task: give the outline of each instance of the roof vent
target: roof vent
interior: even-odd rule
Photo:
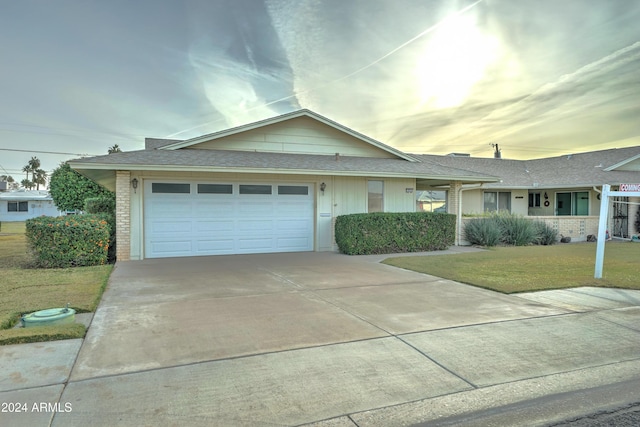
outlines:
[[[340,153],[335,153],[335,161],[339,161],[340,157]]]
[[[501,159],[501,149],[500,151],[499,146],[497,143],[493,144],[492,142],[491,146],[495,148],[494,154],[494,158],[499,159]]]

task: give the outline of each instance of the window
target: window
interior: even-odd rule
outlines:
[[[264,195],[268,195],[272,194],[272,185],[240,185],[239,190],[240,194],[247,194]]]
[[[190,184],[186,183],[152,183],[152,193],[162,193],[185,194],[190,194]]]
[[[383,198],[383,194],[384,182],[376,180],[369,180],[368,183],[368,213],[377,212],[384,212]]]
[[[417,211],[428,212],[447,212],[447,208],[446,204],[447,200],[447,191],[416,191],[416,197]]]
[[[278,185],[278,194],[281,195],[308,195],[308,187],[306,186]]]
[[[28,202],[26,201],[9,201],[7,206],[8,208],[8,212],[28,212]]]
[[[511,212],[511,192],[484,192],[484,212],[506,211]]]
[[[197,192],[200,194],[233,194],[233,188],[232,184],[197,184]]]
[[[539,193],[529,193],[528,198],[529,196],[529,202],[528,206],[531,208],[532,207],[540,207],[541,205],[541,194]]]
[[[556,193],[556,214],[559,216],[586,216],[589,212],[589,192],[562,192],[560,193]]]

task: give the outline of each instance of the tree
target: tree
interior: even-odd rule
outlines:
[[[49,186],[51,195],[56,206],[59,210],[63,211],[84,210],[85,199],[96,197],[115,198],[115,194],[89,179],[71,169],[67,163],[63,163],[51,173]]]
[[[44,178],[40,176],[36,177],[36,173],[39,171],[43,173],[45,172],[40,168],[41,162],[38,158],[34,156],[28,162],[21,170],[26,173],[26,178],[21,181],[22,186],[28,189],[32,189],[37,186],[38,190],[40,183],[44,184],[47,182],[38,182],[44,180]],[[31,179],[29,178],[31,173]],[[45,175],[46,178],[46,172]]]
[[[21,182],[21,185],[26,189],[30,190],[34,188],[35,186],[34,182],[31,181],[27,179],[23,179]]]
[[[16,183],[14,178],[10,175],[0,175],[0,182],[5,182],[9,185],[7,185],[7,189],[11,190],[16,189],[18,188],[18,184]]]
[[[39,168],[34,171],[33,176],[33,183],[35,183],[37,191],[38,189],[39,191],[39,186],[42,185],[46,185],[46,179],[48,174],[42,169]]]
[[[118,145],[119,144],[116,144],[108,148],[108,154],[117,153],[122,152],[122,151]]]

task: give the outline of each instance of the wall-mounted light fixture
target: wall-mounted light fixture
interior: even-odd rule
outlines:
[[[320,190],[324,196],[325,188],[326,190],[326,185],[323,181],[320,185]]]
[[[134,190],[134,194],[135,193],[138,186],[138,180],[137,178],[133,178],[131,181],[132,186]]]

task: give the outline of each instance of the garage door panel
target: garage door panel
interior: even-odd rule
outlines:
[[[277,243],[277,248],[282,251],[298,251],[309,250],[310,239],[306,238],[292,238],[282,237],[276,239]]]
[[[193,216],[200,218],[234,218],[234,210],[230,208],[230,204],[234,201],[227,198],[227,201],[211,201],[203,202],[199,201],[194,203],[193,210]]]
[[[234,239],[230,238],[229,239],[199,240],[197,242],[197,251],[200,253],[213,254],[232,253],[234,249]]]
[[[153,182],[146,181],[145,186],[145,201],[144,210],[145,256],[150,258],[157,257],[251,253],[306,251],[313,250],[313,237],[314,193],[309,185],[296,185],[282,189],[276,184],[248,184],[190,183],[191,193],[173,193],[151,192]],[[274,188],[271,194],[261,194],[250,189],[264,186]],[[170,182],[164,179],[161,188],[166,188]],[[240,184],[247,192],[239,195]]]
[[[186,256],[190,255],[193,251],[193,246],[191,240],[186,241],[171,241],[151,242],[151,249],[153,254],[158,257]]]
[[[241,220],[237,221],[236,226],[237,230],[242,233],[246,232],[259,233],[268,233],[269,235],[273,233],[273,220],[259,220]]]
[[[288,216],[299,217],[303,216],[308,215],[310,216],[313,210],[308,201],[303,201],[301,202],[295,202],[297,203],[288,202],[278,203],[275,207],[275,213],[279,216]]]
[[[236,212],[239,218],[264,217],[270,217],[274,215],[274,210],[273,203],[269,201],[258,202],[256,201],[239,201],[237,207]]]
[[[276,232],[285,232],[290,231],[297,232],[305,231],[309,230],[310,225],[310,221],[302,219],[296,219],[290,218],[292,219],[278,220],[276,222]]]
[[[273,238],[241,238],[237,240],[239,244],[238,247],[241,250],[253,250],[260,251],[271,250],[273,247]]]
[[[200,220],[196,222],[196,230],[199,232],[233,232],[235,228],[234,220],[218,221],[208,221]]]
[[[180,233],[190,233],[192,230],[192,222],[183,220],[177,221],[167,221],[155,220],[150,225],[150,231],[156,235]]]

